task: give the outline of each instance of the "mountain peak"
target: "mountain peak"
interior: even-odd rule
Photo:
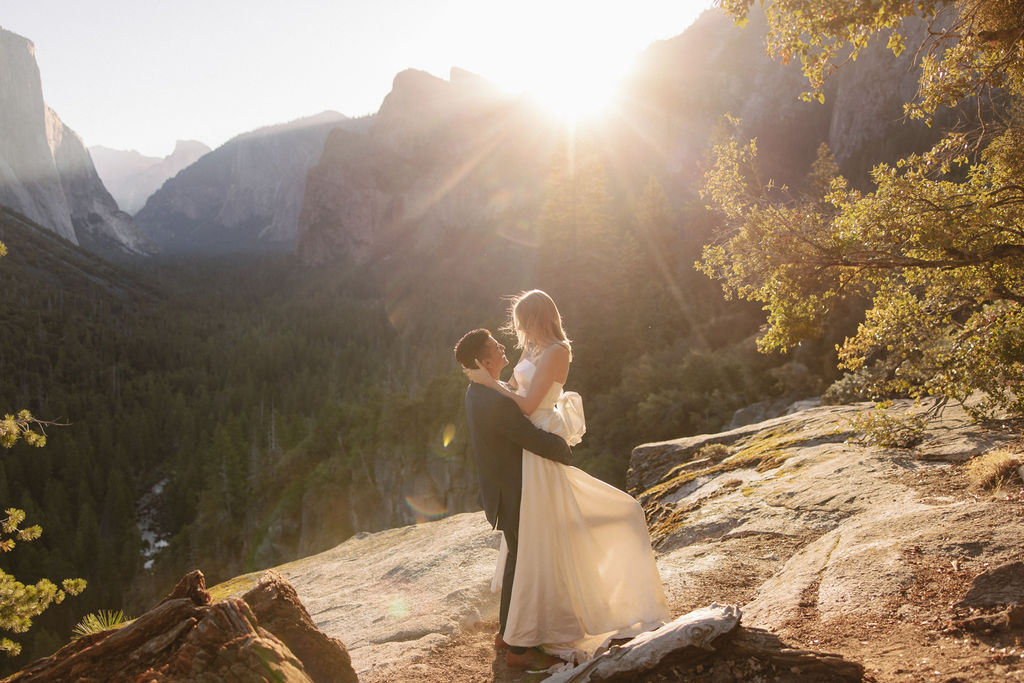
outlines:
[[[170,156],[172,157],[184,154],[191,154],[193,155],[197,153],[202,154],[208,153],[211,149],[205,144],[196,140],[177,140],[173,151]]]

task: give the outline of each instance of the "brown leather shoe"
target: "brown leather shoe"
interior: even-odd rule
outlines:
[[[534,647],[530,647],[523,653],[519,654],[507,651],[505,655],[506,665],[512,668],[526,669],[533,671],[542,671],[550,668],[555,665],[564,663],[562,659],[553,656]]]
[[[504,649],[509,647],[507,643],[505,642],[501,633],[497,632],[494,637],[494,649],[499,650]]]

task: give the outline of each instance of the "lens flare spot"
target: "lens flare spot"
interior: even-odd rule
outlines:
[[[450,423],[445,426],[442,436],[442,441],[443,447],[447,448],[452,441],[455,435],[455,426]]]
[[[411,495],[407,495],[404,500],[413,512],[417,524],[423,523],[438,519],[446,515],[448,511],[443,502],[435,495],[427,495],[421,496]]]
[[[400,619],[404,618],[409,615],[410,609],[408,604],[404,598],[399,596],[390,600],[387,605],[387,610],[390,617]]]

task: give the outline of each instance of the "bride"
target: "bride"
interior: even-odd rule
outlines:
[[[518,554],[507,621],[502,640],[512,646],[542,646],[549,653],[574,662],[587,659],[614,638],[630,637],[660,625],[668,618],[667,606],[654,558],[642,508],[631,496],[580,470],[524,451],[523,455]],[[466,371],[470,379],[510,397],[538,428],[558,434],[571,446],[579,443],[586,427],[579,393],[563,391],[573,354],[554,300],[540,289],[522,293],[512,301],[507,329],[515,334],[523,357],[514,369],[510,390],[481,369]],[[503,543],[491,590],[499,589],[505,558]]]

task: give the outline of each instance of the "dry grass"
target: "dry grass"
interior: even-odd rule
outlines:
[[[712,443],[704,445],[700,448],[695,459],[704,458],[708,458],[714,462],[719,462],[727,458],[732,454],[732,450],[727,445],[720,443]]]
[[[1019,477],[1018,466],[1022,464],[1012,452],[1006,449],[996,449],[976,457],[969,462],[964,470],[972,490],[989,490],[999,488],[1004,484]]]

